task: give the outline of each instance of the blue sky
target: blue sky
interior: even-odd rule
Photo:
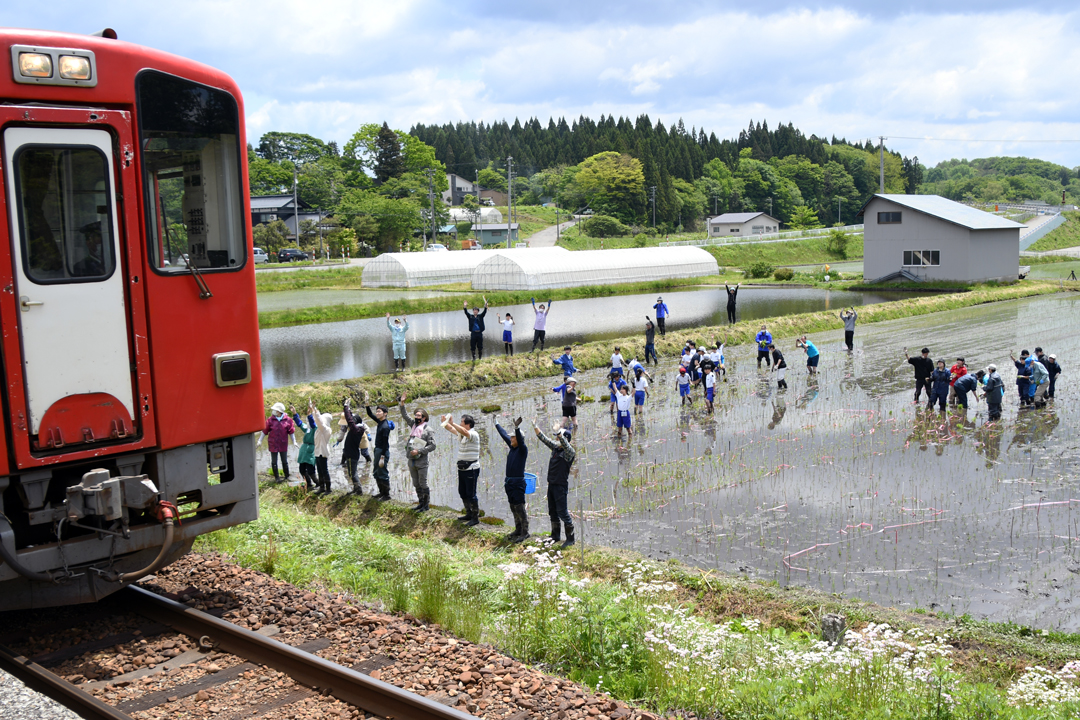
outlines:
[[[159,3],[100,0],[94,3],[24,3],[4,8],[4,24],[78,32],[114,27],[122,39],[167,50],[221,68],[235,77],[244,92],[251,140],[270,130],[304,132],[343,144],[362,123],[387,121],[400,130],[417,123],[561,116],[640,115],[704,128],[722,138],[733,137],[753,119],[775,125],[790,122],[807,134],[862,139],[886,135],[888,146],[931,165],[956,156],[1024,155],[1080,166],[1080,12],[1075,3],[1036,0],[1022,7],[1000,1],[795,3],[765,0],[756,3],[639,1],[438,3],[428,0],[353,1],[345,0],[192,0]]]

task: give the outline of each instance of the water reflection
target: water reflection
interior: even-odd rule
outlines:
[[[263,382],[266,387],[356,377],[393,370],[393,355],[385,318],[261,330]],[[559,351],[565,344],[625,337],[643,332],[645,316],[653,314],[654,295],[636,295],[555,302],[548,319],[546,348]],[[813,289],[744,288],[739,291],[738,319],[746,320],[878,303],[911,296],[905,293],[832,291]],[[409,317],[408,364],[413,367],[463,361],[470,358],[467,327],[461,310],[426,314]],[[726,298],[723,288],[664,293],[672,314],[666,322],[669,332],[683,328],[726,323]],[[496,317],[510,312],[517,322],[514,331],[516,352],[528,352],[532,345],[533,310],[529,305],[490,308],[486,318],[486,354],[502,354],[501,323]],[[630,355],[643,352],[641,348],[629,349]]]

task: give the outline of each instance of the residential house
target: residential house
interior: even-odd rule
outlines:
[[[741,237],[774,233],[779,232],[779,221],[763,212],[743,212],[739,213],[726,213],[707,219],[708,237]]]

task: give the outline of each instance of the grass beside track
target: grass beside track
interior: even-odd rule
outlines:
[[[408,612],[472,642],[490,642],[508,654],[656,711],[678,715],[691,710],[700,717],[765,718],[995,719],[1076,718],[1078,702],[1023,707],[1018,682],[1032,665],[1057,670],[1080,652],[1080,636],[922,612],[910,613],[813,590],[751,581],[743,577],[690,568],[675,561],[660,564],[629,552],[580,545],[562,555],[541,541],[528,547],[507,544],[504,530],[463,528],[445,507],[419,516],[400,505],[341,495],[318,498],[297,489],[263,486],[258,521],[199,537],[195,549],[219,551],[241,563],[302,587],[325,586],[379,602],[392,612]],[[824,650],[815,644],[825,613],[843,614],[851,627],[846,649]],[[1078,692],[1075,680],[1057,680],[1055,688],[1038,688],[1024,696],[1030,704]],[[877,623],[904,633],[868,648],[863,645]]]
[[[407,371],[403,373],[367,376],[357,380],[342,380],[269,389],[264,394],[267,407],[280,400],[287,405],[305,406],[307,397],[326,407],[337,404],[349,391],[347,385],[361,384],[369,393],[373,402],[394,402],[403,392],[414,398],[472,390],[557,374],[549,354],[520,354],[512,357],[496,356],[474,363],[456,363]],[[1056,293],[1062,289],[1057,282],[1026,281],[1004,286],[977,286],[966,292],[917,297],[861,307],[859,313],[859,324],[877,322],[956,309],[1000,301]],[[727,326],[712,326],[681,330],[656,339],[656,350],[660,355],[675,356],[686,340],[693,339],[700,345],[722,339],[731,346],[750,343],[763,321],[755,320]],[[773,337],[784,338],[843,328],[835,312],[816,312],[767,319]],[[581,344],[574,348],[575,365],[582,370],[604,367],[608,364],[612,347],[641,348],[644,333],[622,339]],[[1072,290],[1080,288],[1075,282],[1066,286]]]
[[[289,272],[273,271],[256,273],[256,291],[262,293],[269,292],[299,290],[315,288],[346,288],[357,289],[361,288],[362,267],[345,267],[318,269],[307,269]]]

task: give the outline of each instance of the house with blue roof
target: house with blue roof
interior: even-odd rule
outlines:
[[[918,281],[951,280],[970,282],[993,281],[1016,281],[1019,269],[1019,242],[1022,225],[999,216],[935,195],[875,194],[857,214],[864,219],[864,277],[869,283],[899,278]]]

